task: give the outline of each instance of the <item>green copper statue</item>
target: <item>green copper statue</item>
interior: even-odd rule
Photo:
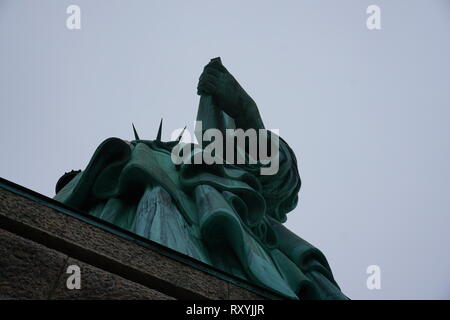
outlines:
[[[85,212],[232,274],[274,291],[288,298],[299,299],[347,299],[337,285],[324,255],[316,248],[284,227],[287,213],[296,207],[301,181],[298,173],[296,157],[286,142],[280,138],[277,147],[277,170],[271,174],[262,174],[261,169],[270,165],[244,147],[234,146],[219,154],[201,142],[194,145],[183,143],[179,140],[167,142],[161,141],[161,123],[156,140],[141,140],[134,128],[135,140],[130,142],[117,138],[109,138],[98,147],[84,171],[73,171],[58,180],[55,199]],[[202,126],[196,129],[196,135],[201,135],[212,128],[227,135],[228,129],[265,130],[256,104],[221,63],[220,58],[215,58],[205,66],[197,87],[200,100],[197,122]],[[258,149],[271,148],[271,153],[275,149],[269,138],[279,137],[270,131],[266,136],[258,136]],[[195,160],[215,153],[226,160],[210,163]],[[177,147],[184,161],[176,162],[173,156]],[[247,160],[235,163],[227,158],[231,153],[233,161],[240,154]],[[218,145],[226,143],[217,141]]]

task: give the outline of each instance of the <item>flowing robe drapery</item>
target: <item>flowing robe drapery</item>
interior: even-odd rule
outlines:
[[[345,299],[333,277],[331,270],[324,255],[315,247],[288,230],[283,224],[286,220],[286,214],[296,207],[300,183],[295,155],[286,142],[280,138],[279,149],[279,170],[275,175],[261,176],[252,166],[223,164],[174,164],[170,156],[171,149],[175,146],[174,142],[138,140],[130,142],[116,138],[109,138],[98,147],[86,168],[67,184],[54,198],[59,201],[161,244],[239,277],[270,289],[288,298],[299,299]],[[203,148],[193,148],[192,158],[196,152],[204,152]],[[221,121],[230,121],[224,116]]]

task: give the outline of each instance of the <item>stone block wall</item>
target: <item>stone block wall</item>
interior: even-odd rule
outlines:
[[[145,240],[107,224],[69,209],[50,199],[1,178],[0,183],[0,299],[190,299],[242,299],[251,300],[277,298],[272,293],[209,267],[171,250]],[[66,283],[69,276],[67,270],[69,265],[79,266],[81,273],[81,288],[69,290]]]

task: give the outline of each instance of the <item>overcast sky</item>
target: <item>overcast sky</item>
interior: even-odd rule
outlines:
[[[450,195],[450,125],[450,36],[450,1],[442,0],[249,1],[114,1],[0,0],[0,176],[51,197],[57,180],[66,171],[85,168],[97,146],[108,137],[132,138],[131,122],[135,124],[141,138],[155,139],[160,117],[164,118],[163,138],[169,140],[171,131],[186,125],[192,131],[199,99],[196,93],[197,80],[205,64],[217,55],[257,103],[267,128],[276,128],[297,154],[303,184],[298,207],[289,214],[287,226],[324,252],[344,293],[354,299],[450,298]],[[68,30],[66,9],[71,3],[81,7],[81,30]],[[381,7],[381,30],[368,30],[366,9],[371,3]],[[366,285],[368,265],[378,265],[381,270],[381,290],[369,290]]]

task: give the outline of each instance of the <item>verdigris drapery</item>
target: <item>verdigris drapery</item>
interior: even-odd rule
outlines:
[[[170,152],[179,141],[141,140],[136,134],[136,139],[130,142],[117,138],[109,138],[98,147],[85,170],[71,175],[74,179],[65,179],[59,185],[55,199],[126,229],[237,276],[273,290],[286,297],[296,299],[345,299],[333,277],[331,270],[324,255],[316,248],[284,227],[286,216],[296,206],[301,182],[294,153],[285,141],[280,138],[279,147],[279,171],[274,175],[259,175],[258,166],[243,164],[187,164],[175,165],[171,159]],[[255,103],[223,65],[217,57],[205,67],[199,81],[197,93],[201,96],[197,119],[203,123],[203,129],[216,128],[221,130],[237,128],[261,130],[264,126]],[[189,157],[198,152],[206,152],[202,146],[195,146]]]

